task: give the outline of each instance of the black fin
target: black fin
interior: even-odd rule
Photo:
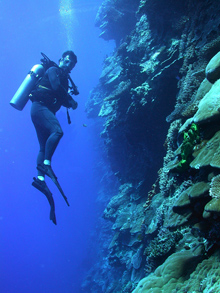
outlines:
[[[43,185],[42,183],[38,178],[37,180],[34,176],[33,180],[32,185],[33,186],[45,195],[50,205],[50,220],[56,225],[57,225],[55,211],[55,207],[54,200],[52,196],[52,194],[46,184],[46,182],[43,182]]]

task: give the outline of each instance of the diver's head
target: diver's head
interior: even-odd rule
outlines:
[[[62,54],[62,58],[59,61],[59,67],[63,69],[64,70],[69,73],[75,66],[77,62],[77,58],[73,51],[66,51]]]

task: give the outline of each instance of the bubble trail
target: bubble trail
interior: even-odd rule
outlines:
[[[67,49],[72,49],[74,44],[73,37],[74,23],[76,20],[75,16],[75,12],[72,5],[73,0],[61,0],[60,3],[59,10],[62,26],[64,27],[66,35]]]

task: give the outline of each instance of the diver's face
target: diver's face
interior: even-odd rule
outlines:
[[[66,56],[60,60],[59,67],[63,69],[68,72],[69,72],[74,68],[75,64],[72,60],[71,60],[69,55]]]

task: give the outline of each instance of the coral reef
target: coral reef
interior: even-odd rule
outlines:
[[[91,93],[86,106],[88,117],[93,118],[100,127],[100,133],[103,143],[102,150],[105,163],[117,182],[112,189],[107,174],[100,185],[103,205],[103,218],[99,226],[100,257],[92,268],[82,286],[84,292],[107,292],[111,293],[126,292],[220,292],[219,276],[220,226],[220,107],[220,72],[219,68],[220,34],[220,3],[216,0],[212,1],[168,0],[161,1],[145,0],[138,1],[114,0],[105,0],[99,10],[96,23],[102,31],[101,35],[105,40],[114,39],[116,43],[115,51],[105,60],[99,83]],[[103,167],[100,172],[103,178]]]

